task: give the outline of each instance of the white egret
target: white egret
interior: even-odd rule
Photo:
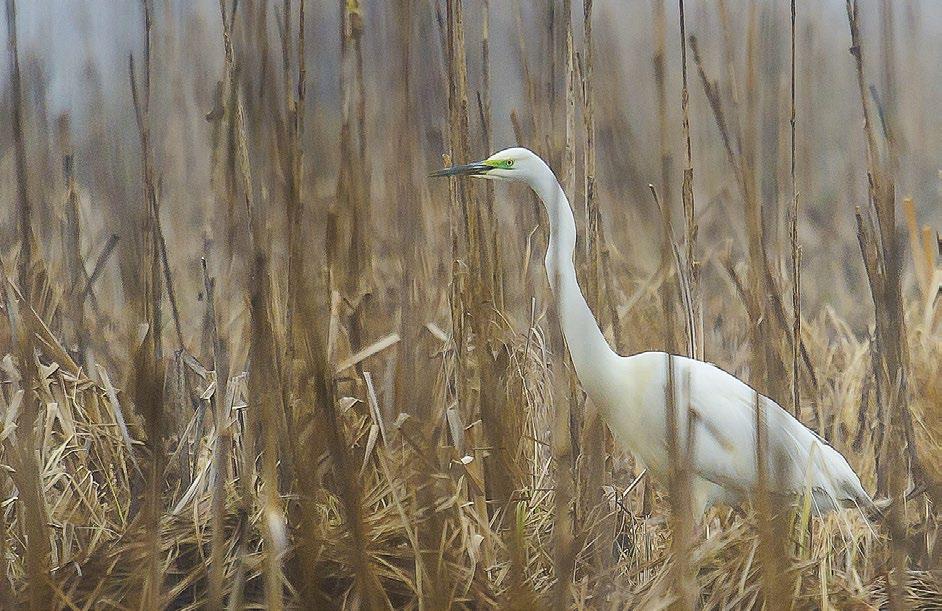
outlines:
[[[760,394],[739,379],[709,363],[681,356],[673,356],[677,447],[689,459],[691,507],[696,517],[716,503],[735,505],[753,495],[760,485],[756,445],[757,404],[763,421],[768,489],[777,496],[795,497],[810,489],[816,514],[849,505],[870,509],[875,506],[844,457],[772,400]],[[526,183],[543,202],[550,222],[550,237],[544,265],[556,302],[559,322],[580,383],[603,416],[618,442],[643,462],[655,478],[665,482],[669,472],[667,401],[668,355],[663,352],[648,352],[622,357],[608,345],[578,285],[573,259],[577,234],[570,203],[550,167],[529,149],[516,147],[503,150],[480,162],[435,171],[432,176],[467,176]],[[688,413],[695,424],[692,435],[688,436]]]

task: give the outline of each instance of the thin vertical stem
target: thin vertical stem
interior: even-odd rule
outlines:
[[[792,202],[790,232],[792,279],[792,307],[793,311],[792,336],[792,410],[795,417],[800,419],[800,365],[801,317],[800,250],[798,230],[799,204],[796,175],[796,0],[791,0],[790,59],[790,175]]]
[[[678,0],[679,4],[680,35],[682,66],[682,120],[685,143],[685,166],[682,187],[683,208],[685,221],[686,271],[691,292],[693,311],[693,322],[687,330],[688,348],[688,356],[703,359],[702,316],[702,304],[699,286],[699,263],[695,258],[695,248],[698,228],[695,217],[695,206],[693,190],[693,179],[692,150],[690,133],[689,100],[684,1]]]
[[[212,458],[216,476],[212,493],[212,523],[208,594],[209,609],[222,609],[223,601],[223,587],[225,571],[225,534],[223,530],[225,512],[226,492],[225,485],[228,480],[229,453],[231,445],[231,434],[225,402],[225,391],[228,380],[228,368],[224,360],[222,346],[218,331],[215,304],[215,280],[208,275],[206,260],[202,258],[201,263],[212,347],[212,366],[215,376],[215,390],[211,397],[211,405],[213,413],[216,438],[212,452]]]
[[[17,269],[17,280],[21,291],[28,302],[30,299],[29,272],[32,266],[33,248],[32,217],[32,207],[29,195],[26,153],[23,127],[22,94],[22,86],[18,52],[16,13],[16,0],[6,0],[6,16],[8,51],[10,58],[10,69],[12,93],[12,118],[11,125],[13,132],[17,186],[18,218],[21,249]]]

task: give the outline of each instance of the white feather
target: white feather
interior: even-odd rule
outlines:
[[[716,503],[735,504],[754,494],[759,484],[756,445],[756,397],[765,427],[765,463],[769,489],[780,495],[797,496],[810,487],[814,495],[814,505],[819,512],[835,509],[845,503],[869,506],[871,501],[856,475],[842,455],[769,398],[761,395],[739,379],[709,363],[673,355],[675,404],[679,453],[687,454],[688,416],[695,423],[691,440],[690,465],[693,475],[693,510],[699,513]],[[668,473],[667,353],[647,352],[617,359],[614,373],[587,390],[591,398],[603,410],[613,434],[658,478],[663,480]]]

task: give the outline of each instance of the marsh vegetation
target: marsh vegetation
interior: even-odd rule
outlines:
[[[287,0],[145,1],[120,6],[6,0],[0,132],[0,309],[0,608],[422,608],[938,608],[942,601],[942,296],[939,230],[942,225],[939,6],[914,0],[693,1]],[[539,204],[524,188],[426,178],[444,164],[471,162],[512,143],[527,146],[548,160],[573,204],[581,237],[575,261],[582,286],[607,338],[622,354],[661,349],[714,362],[771,397],[846,456],[873,497],[892,501],[878,522],[851,510],[813,519],[806,499],[793,506],[771,493],[748,507],[710,509],[701,531],[684,506],[684,478],[662,488],[615,445],[569,365],[541,262],[548,234]]]

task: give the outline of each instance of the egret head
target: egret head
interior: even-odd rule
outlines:
[[[528,149],[521,147],[511,147],[495,153],[483,161],[447,168],[431,173],[432,177],[449,176],[470,176],[496,180],[517,181],[527,182],[540,170],[546,168],[545,163],[534,153]]]

